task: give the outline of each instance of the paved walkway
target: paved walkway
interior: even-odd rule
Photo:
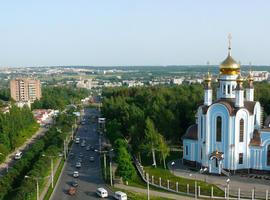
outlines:
[[[258,197],[265,197],[266,191],[267,189],[270,193],[270,181],[268,180],[252,178],[247,177],[243,177],[239,175],[234,175],[229,178],[230,179],[230,194],[232,194],[237,195],[239,187],[241,190],[241,194],[251,197],[252,189],[255,189],[255,196]],[[214,184],[224,190],[226,186],[226,181],[229,177],[223,176],[219,176],[203,174],[198,173],[200,172],[192,171],[182,164],[181,159],[174,161],[176,163],[172,170],[171,163],[171,161],[168,165],[168,166],[172,173],[174,173],[176,176],[183,177],[190,179],[195,179],[207,182],[211,184]]]
[[[42,136],[46,133],[48,129],[44,128],[41,127],[36,133],[32,135],[32,137],[26,140],[25,143],[16,149],[8,155],[6,157],[5,161],[1,164],[0,165],[0,174],[4,175],[8,170],[8,168],[12,167],[12,166],[15,162],[14,158],[17,151],[21,151],[23,152],[27,150],[31,144],[33,144],[35,140]]]
[[[176,194],[163,192],[156,191],[150,190],[150,197],[152,196],[161,197],[165,197],[163,198],[178,200],[178,199],[183,200],[193,200],[194,198],[186,196],[181,196]],[[147,189],[137,188],[138,187],[129,186],[121,184],[115,184],[114,187],[125,190],[138,193],[147,195]]]

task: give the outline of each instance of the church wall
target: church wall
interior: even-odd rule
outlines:
[[[205,159],[206,161],[205,144],[205,130],[206,126],[205,121],[205,117],[202,113],[202,109],[200,107],[198,110],[198,157],[197,162],[201,163],[202,165],[206,166]]]
[[[223,167],[227,169],[229,162],[229,156],[230,156],[228,151],[229,141],[229,137],[227,136],[231,135],[231,129],[229,128],[231,123],[231,120],[227,109],[224,105],[220,104],[213,104],[209,109],[207,113],[207,119],[206,124],[210,125],[208,130],[207,131],[207,137],[208,135],[206,147],[208,149],[208,153],[207,158],[213,151],[217,150],[224,153]],[[219,115],[222,119],[222,137],[221,142],[217,142],[216,139],[216,120]]]
[[[184,139],[183,142],[183,149],[184,147],[183,155],[183,159],[184,159],[191,161],[197,161],[198,157],[198,142],[195,140],[188,139]],[[188,149],[188,154],[187,152]]]
[[[267,165],[267,155],[268,147],[270,144],[270,132],[261,132],[262,145],[261,152],[262,156],[261,157],[261,165],[263,166],[261,166],[263,170],[270,170],[270,165]]]
[[[250,136],[252,132],[253,134],[253,124],[250,124],[250,121],[251,117],[249,116],[249,112],[245,109],[241,109],[236,113],[234,124],[235,122],[235,130],[233,135],[231,136],[233,137],[232,144],[231,146],[235,148],[234,152],[233,157],[234,166],[233,169],[246,169],[250,167],[250,152],[249,147],[248,145],[250,141]],[[240,120],[243,119],[244,121],[244,133],[243,142],[240,142]],[[243,164],[239,164],[239,154],[242,153],[243,155]]]

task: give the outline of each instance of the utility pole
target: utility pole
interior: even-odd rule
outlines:
[[[25,178],[29,178],[35,180],[36,182],[36,192],[37,190],[36,196],[36,200],[37,200],[41,199],[39,197],[39,179],[44,179],[49,177],[50,176],[46,177],[31,177],[26,175]]]
[[[36,184],[37,196],[37,200],[39,200],[39,185],[38,178],[36,178]]]
[[[112,186],[113,185],[112,180],[112,162],[110,160],[110,185]]]
[[[107,179],[106,166],[106,153],[102,154],[104,155],[104,173],[105,181]]]
[[[146,176],[147,180],[147,200],[150,200],[150,196],[149,185],[149,175],[147,172]]]

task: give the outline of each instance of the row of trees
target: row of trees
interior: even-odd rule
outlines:
[[[64,109],[66,105],[73,104],[79,104],[81,99],[85,98],[89,95],[89,91],[85,89],[79,89],[72,87],[64,86],[58,87],[48,86],[42,88],[42,97],[40,100],[36,100],[32,105],[32,109],[41,109],[39,108],[48,109],[53,109],[62,110]]]
[[[34,132],[38,129],[38,125],[36,122],[30,109],[26,106],[22,108],[19,108],[15,106],[11,106],[9,113],[3,114],[5,113],[0,113],[0,152],[5,155],[16,148],[24,143],[27,138],[31,137]],[[4,159],[5,156],[0,156],[0,161]]]
[[[50,159],[42,156],[43,154],[53,156],[57,156],[59,152],[61,152],[63,148],[63,142],[66,137],[68,132],[71,131],[71,126],[74,121],[75,116],[69,112],[64,114],[60,114],[56,119],[56,123],[49,131],[30,147],[20,160],[16,162],[14,166],[1,178],[0,183],[0,199],[25,199],[26,197],[31,199],[35,198],[36,192],[36,183],[31,179],[24,179],[25,175],[32,177],[44,177],[49,173]],[[42,178],[39,182],[41,187],[45,184],[47,180],[42,180]]]

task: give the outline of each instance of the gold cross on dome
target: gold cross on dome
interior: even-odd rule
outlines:
[[[229,56],[231,53],[231,41],[232,37],[230,33],[228,35],[228,44]]]
[[[229,49],[231,48],[231,44],[232,36],[230,32],[228,35]]]

